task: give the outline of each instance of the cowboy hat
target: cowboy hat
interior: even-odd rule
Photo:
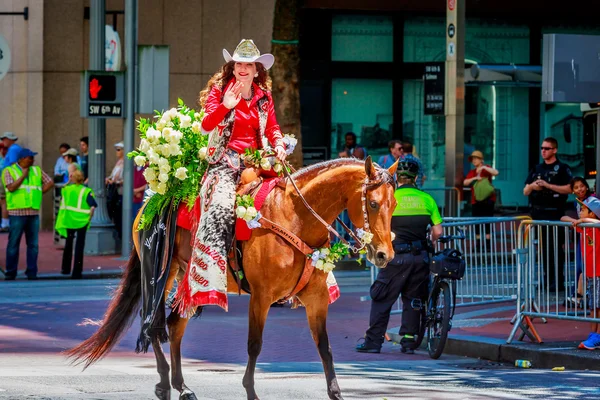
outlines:
[[[69,148],[68,150],[62,153],[62,156],[72,155],[73,156],[78,156],[78,152],[77,150],[73,148]]]
[[[261,55],[257,47],[251,39],[242,39],[234,51],[232,57],[226,49],[223,49],[223,56],[226,62],[236,61],[237,62],[260,62],[267,70],[271,68],[274,63],[274,56],[268,53]]]
[[[478,158],[482,160],[484,159],[483,153],[481,151],[477,150],[476,150],[471,153],[472,154],[468,157],[468,161],[471,162],[473,158]]]

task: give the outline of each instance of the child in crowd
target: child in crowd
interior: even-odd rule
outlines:
[[[583,298],[584,288],[583,262],[582,260],[583,244],[577,249],[575,251],[577,291],[574,297],[569,298],[569,301],[573,304],[577,303],[578,307],[581,307],[581,302]],[[580,211],[581,213],[581,207],[580,202],[582,202],[592,195],[588,182],[583,177],[575,177],[571,180],[570,185],[572,192],[576,197],[579,202],[576,202],[577,214],[578,218],[581,218]],[[577,243],[581,243],[582,235],[577,233]]]
[[[600,200],[592,196],[583,201],[577,200],[581,207],[580,218],[576,220],[569,217],[563,217],[561,221],[572,222],[578,232],[582,233],[584,251],[584,262],[587,286],[587,298],[592,318],[599,318],[600,312],[596,313],[600,308],[600,250],[596,246],[597,241],[600,240],[600,228],[579,228],[578,225],[582,223],[600,223]],[[586,340],[579,345],[579,348],[591,350],[600,349],[600,324],[596,323],[591,323],[591,332]]]

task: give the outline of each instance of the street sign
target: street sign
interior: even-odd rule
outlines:
[[[453,38],[455,34],[455,25],[451,23],[450,23],[448,27],[448,34],[449,38]]]
[[[80,115],[85,118],[124,118],[124,101],[125,97],[124,72],[85,71],[82,75],[81,88],[81,104]]]
[[[451,58],[455,56],[455,43],[453,42],[449,42],[448,45],[448,57],[452,57]]]
[[[7,73],[10,67],[11,59],[11,52],[7,42],[1,34],[0,37],[0,80],[2,80]]]
[[[429,63],[425,65],[425,69],[423,77],[424,83],[424,115],[444,115],[444,103],[445,81],[445,74],[444,63]]]

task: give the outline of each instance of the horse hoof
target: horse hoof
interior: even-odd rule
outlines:
[[[185,392],[180,395],[179,400],[198,400],[194,393],[190,391],[189,392]]]
[[[171,398],[171,392],[170,388],[168,389],[164,389],[157,386],[156,388],[155,386],[155,393],[156,397],[160,400],[170,400]]]

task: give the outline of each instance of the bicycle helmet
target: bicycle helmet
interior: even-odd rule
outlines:
[[[400,161],[398,164],[397,170],[397,174],[400,176],[416,177],[418,175],[419,169],[419,165],[415,162],[411,160],[406,160],[408,161]]]

